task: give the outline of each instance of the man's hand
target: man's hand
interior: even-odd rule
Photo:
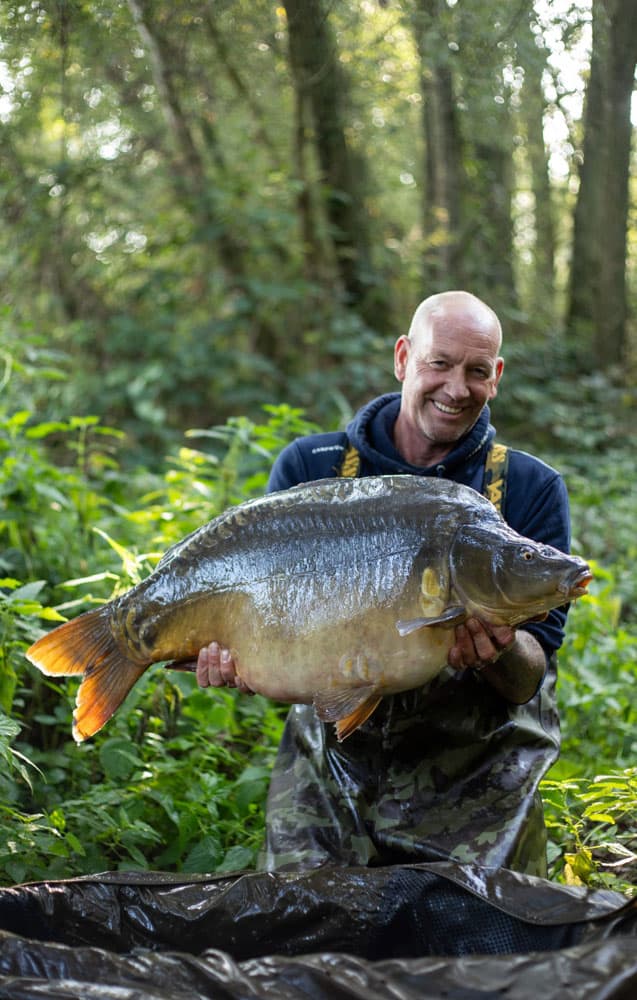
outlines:
[[[500,655],[512,647],[515,641],[516,635],[515,630],[508,626],[494,626],[475,618],[468,618],[466,623],[457,627],[455,633],[455,643],[449,652],[448,661],[450,665],[459,670],[469,668],[475,668],[480,669],[485,666],[496,662]]]
[[[457,627],[455,633],[455,642],[449,652],[448,663],[457,670],[473,668],[479,670],[482,676],[508,701],[518,704],[524,704],[532,698],[541,685],[546,668],[546,656],[539,642],[527,631],[514,629],[508,626],[494,626],[476,618],[469,618],[464,624]]]
[[[218,642],[214,641],[207,646],[202,648],[198,655],[196,670],[197,683],[203,688],[210,686],[217,687],[227,686],[236,688],[244,693],[253,694],[254,692],[241,680],[236,671],[236,667],[230,651],[227,647],[221,646]]]

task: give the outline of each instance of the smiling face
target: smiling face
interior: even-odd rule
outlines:
[[[395,376],[402,384],[401,408],[394,430],[395,445],[404,458],[413,465],[424,467],[443,459],[476,422],[485,404],[495,396],[504,365],[503,359],[498,356],[501,342],[501,329],[495,313],[477,298],[465,292],[446,292],[426,300],[416,311],[409,335],[400,337],[395,346]]]

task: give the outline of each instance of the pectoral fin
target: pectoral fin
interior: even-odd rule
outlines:
[[[433,617],[420,617],[412,619],[400,620],[396,622],[396,628],[399,634],[403,637],[408,635],[423,628],[437,625],[448,628],[454,628],[458,625],[463,623],[468,618],[464,607],[460,606],[451,606],[446,608],[440,615]]]
[[[313,698],[313,702],[320,720],[328,722],[335,722],[335,729],[337,738],[340,742],[350,735],[369,718],[380,702],[382,697],[378,692],[378,687],[373,684],[365,684],[355,687],[342,687],[316,692]]]

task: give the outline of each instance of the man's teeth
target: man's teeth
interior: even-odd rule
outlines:
[[[434,402],[434,406],[443,412],[453,415],[456,415],[462,412],[462,408],[458,407],[451,407],[437,401],[432,401]]]

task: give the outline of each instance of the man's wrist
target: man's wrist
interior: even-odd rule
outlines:
[[[537,692],[542,684],[546,670],[546,656],[543,649],[530,633],[522,631],[517,633],[513,643],[501,651],[496,658],[486,663],[477,671],[508,701],[518,704],[526,704]]]
[[[517,642],[517,635],[515,635],[512,641],[496,651],[495,655],[487,660],[479,662],[474,668],[477,672],[481,672],[487,668],[493,666],[509,653],[514,652]]]

